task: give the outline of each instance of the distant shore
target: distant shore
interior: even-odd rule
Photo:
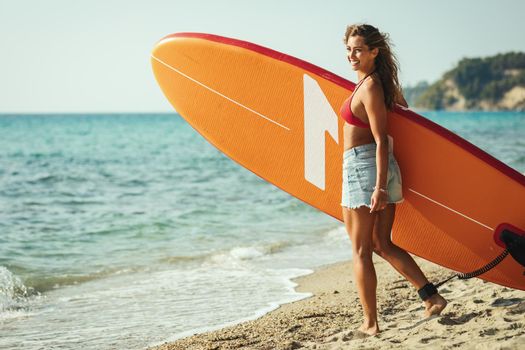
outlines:
[[[455,279],[440,288],[440,292],[450,301],[442,316],[425,320],[422,315],[423,307],[414,289],[389,264],[378,258],[374,258],[378,277],[378,305],[381,332],[378,336],[358,339],[354,331],[361,323],[361,311],[353,278],[351,262],[347,261],[321,267],[312,274],[296,278],[297,292],[312,292],[313,297],[282,305],[277,309],[257,319],[214,331],[198,334],[153,348],[157,350],[196,349],[343,349],[417,348],[448,349],[454,348],[469,349],[520,349],[525,343],[525,292],[511,289],[477,279],[463,281]],[[433,282],[450,275],[451,271],[416,257],[418,263]]]

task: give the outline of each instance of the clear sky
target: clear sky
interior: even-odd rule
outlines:
[[[434,1],[414,0],[355,1],[351,0],[184,0],[159,1],[109,0],[0,0],[0,113],[20,112],[156,112],[173,111],[157,86],[150,65],[150,52],[157,40],[170,33],[190,31],[218,34],[252,42],[301,58],[353,81],[357,78],[346,59],[342,39],[347,23],[367,22],[389,33],[401,65],[400,79],[403,85],[412,85],[421,80],[434,81],[464,57],[486,56],[509,51],[525,51],[524,24],[525,0],[438,0]]]

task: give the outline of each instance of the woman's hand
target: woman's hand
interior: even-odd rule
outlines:
[[[370,213],[377,211],[382,210],[386,207],[387,203],[388,197],[387,193],[380,190],[380,189],[376,188],[373,193],[371,199],[371,208]]]

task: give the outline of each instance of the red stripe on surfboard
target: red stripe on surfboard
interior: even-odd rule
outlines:
[[[158,42],[168,39],[180,37],[185,38],[198,38],[244,48],[257,52],[277,60],[283,61],[304,69],[349,90],[353,90],[356,84],[320,67],[295,57],[276,51],[272,49],[249,42],[237,39],[225,37],[213,34],[189,32],[181,32],[167,35]],[[430,120],[419,115],[413,111],[396,106],[394,110],[397,114],[427,128],[454,143],[497,169],[525,187],[525,175],[522,174],[453,132]]]
[[[283,61],[302,68],[316,74],[345,88],[353,90],[356,84],[332,73],[322,68],[295,57],[276,51],[272,49],[248,42],[237,39],[219,36],[218,35],[202,33],[183,32],[181,33],[175,33],[162,38],[159,42],[176,37],[193,38],[198,38],[240,47],[254,51],[281,61]]]

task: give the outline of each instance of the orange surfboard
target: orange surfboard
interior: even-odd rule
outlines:
[[[177,33],[161,39],[153,49],[151,61],[155,76],[166,97],[181,116],[208,141],[236,162],[295,197],[342,221],[341,199],[343,139],[343,121],[338,115],[340,106],[354,88],[355,84],[319,67],[288,55],[245,41],[202,33]],[[392,238],[395,243],[413,254],[459,272],[472,271],[488,263],[504,250],[498,236],[502,229],[509,228],[523,235],[525,230],[525,176],[448,130],[406,108],[399,106],[388,115],[388,132],[402,174],[404,202],[397,206]],[[525,290],[524,267],[510,256],[497,266],[479,277],[505,286]]]

